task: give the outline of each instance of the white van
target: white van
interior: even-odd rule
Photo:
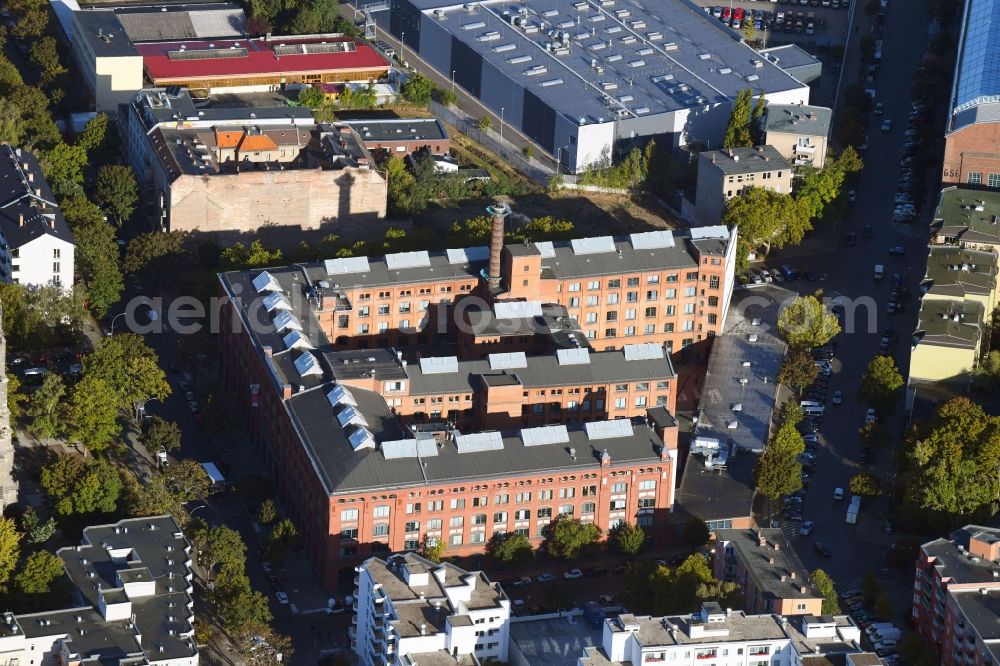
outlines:
[[[816,401],[810,400],[801,400],[800,403],[800,407],[804,408],[813,407],[823,407],[822,403]]]
[[[803,415],[810,417],[820,417],[824,416],[825,412],[825,408],[822,406],[809,406],[803,408]]]
[[[876,650],[895,648],[897,647],[897,641],[893,639],[889,639],[891,640],[877,641],[873,643]]]

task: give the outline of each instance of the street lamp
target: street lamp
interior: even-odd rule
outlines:
[[[116,320],[120,317],[125,316],[126,312],[122,312],[114,317],[113,318],[111,322],[110,333],[110,335],[114,336],[114,328]]]
[[[452,70],[451,73],[451,91],[454,95],[455,85],[455,76],[456,70]]]
[[[504,107],[501,107],[500,114],[500,129],[499,133],[501,144],[503,140],[503,135],[504,113]]]
[[[404,48],[405,50],[405,31],[402,31],[400,38],[400,63],[405,65]]]

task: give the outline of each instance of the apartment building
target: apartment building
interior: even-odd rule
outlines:
[[[700,611],[688,615],[656,617],[625,614],[605,620],[601,647],[587,648],[578,661],[578,666],[637,666],[652,663],[689,664],[705,663],[758,666],[777,664],[810,664],[813,658],[819,663],[840,663],[864,653],[860,648],[860,630],[848,616],[827,616],[801,615],[789,618],[775,614],[753,614],[721,608],[716,602],[702,603]],[[871,664],[868,660],[859,657],[855,664]]]
[[[499,585],[491,582],[482,572],[469,572],[449,563],[435,564],[411,552],[382,559],[370,558],[357,567],[355,594],[355,612],[349,632],[352,647],[363,666],[416,666],[420,664],[479,664],[492,660],[507,662],[511,603]]]
[[[699,154],[695,208],[695,217],[701,225],[717,225],[721,221],[727,202],[752,186],[787,194],[791,192],[792,180],[792,166],[788,159],[772,146],[766,145],[750,148],[706,151]]]
[[[913,350],[911,354],[909,378],[911,382],[950,382],[963,384],[971,381],[971,374],[979,359],[983,340],[986,311],[979,301],[969,299],[963,300],[935,299],[922,300],[916,331],[913,337]]]
[[[386,211],[386,184],[357,133],[345,126],[315,124],[308,109],[281,107],[226,108],[196,108],[187,92],[148,88],[135,95],[130,105],[121,109],[118,117],[127,159],[136,173],[148,216],[158,220],[162,229],[214,234],[224,239],[265,227],[293,232],[329,230],[334,233],[338,224],[349,221],[382,219]]]
[[[996,253],[1000,251],[1000,193],[962,188],[955,186],[942,189],[932,225],[932,244],[947,244],[975,250],[981,250]]]
[[[939,538],[922,545],[916,565],[913,599],[912,618],[917,632],[927,644],[940,651],[940,663],[944,666],[966,664],[985,665],[997,662],[997,620],[1000,612],[1000,529],[969,524],[952,533],[947,539]]]
[[[37,159],[30,151],[0,143],[0,280],[27,285],[56,285],[68,290],[73,287],[75,247],[73,235],[43,174]]]
[[[450,139],[444,126],[437,118],[392,118],[387,119],[345,120],[340,123],[355,130],[362,139],[367,149],[372,152],[381,151],[391,156],[403,157],[425,149],[432,155],[444,155],[450,151]]]
[[[785,616],[822,614],[822,596],[809,581],[809,573],[781,529],[718,529],[713,534],[715,543],[713,568],[716,578],[738,583],[743,591],[745,608],[751,614],[773,613]]]
[[[764,138],[763,142],[776,150],[794,166],[810,166],[820,169],[824,167],[829,138],[832,110],[826,107],[799,105],[769,104],[761,121]]]
[[[986,313],[992,313],[997,304],[998,273],[997,254],[993,252],[950,246],[931,246],[928,253],[926,273],[921,285],[922,299],[927,300],[971,300],[980,303]]]
[[[5,613],[0,621],[0,663],[12,665],[101,664],[124,666],[136,664],[153,664],[165,666],[197,666],[200,657],[194,639],[194,608],[190,548],[180,528],[170,515],[123,520],[112,524],[84,528],[81,545],[62,548],[57,552],[75,589],[77,604],[68,608],[21,615]]]
[[[336,273],[345,261],[220,275],[226,301],[223,313],[224,379],[241,398],[254,444],[263,451],[319,577],[328,589],[353,576],[353,565],[370,555],[416,549],[422,540],[446,543],[449,553],[465,555],[481,552],[493,533],[517,531],[540,544],[551,521],[563,515],[594,522],[606,533],[624,520],[653,529],[672,511],[676,461],[677,425],[670,412],[675,394],[672,366],[662,344],[638,344],[605,353],[579,347],[536,357],[517,352],[489,355],[484,359],[461,361],[455,356],[429,356],[438,341],[430,339],[419,357],[404,347],[343,350],[328,335],[350,327],[331,326],[335,312],[352,313],[351,301],[366,286],[349,293],[335,280],[358,273]],[[410,278],[434,272],[434,297],[443,286],[470,286],[449,293],[472,299],[473,273],[468,265],[447,262],[450,251],[430,265],[406,270],[390,257],[377,274],[367,258],[345,260],[348,269],[363,263],[371,270],[361,278],[385,280],[383,301],[404,290],[412,304],[421,294]],[[490,263],[501,262],[498,245]]]
[[[596,350],[621,349],[624,344],[656,343],[672,353],[722,332],[734,280],[736,233],[719,226],[677,232],[661,231],[560,241],[502,245],[503,218],[501,214],[495,268],[489,267],[490,247],[395,253],[381,257],[359,257],[329,260],[305,269],[321,306],[312,309],[325,335],[339,346],[358,348],[393,346],[403,348],[428,345],[438,336],[458,337],[467,311],[490,309],[495,302],[520,301],[561,306],[580,329],[587,343]],[[533,320],[539,314],[527,313],[511,316],[502,313],[497,319]],[[500,335],[480,334],[472,327],[465,333],[498,343]]]

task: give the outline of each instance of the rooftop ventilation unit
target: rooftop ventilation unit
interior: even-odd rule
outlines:
[[[699,53],[697,57],[701,60],[707,60],[711,59],[712,55],[709,53]]]
[[[638,107],[633,110],[633,112],[637,115],[642,115],[650,112],[650,108],[644,106],[642,107]]]
[[[460,26],[462,30],[468,31],[481,28],[486,27],[486,23],[482,21],[477,21],[464,24]]]
[[[459,454],[482,452],[499,450],[503,450],[503,438],[499,432],[484,432],[482,433],[474,433],[466,435],[459,434],[455,436],[455,441]]]
[[[562,84],[564,81],[560,77],[556,79],[552,79],[541,82],[539,86],[545,87],[549,87]]]
[[[725,75],[727,74],[731,74],[733,70],[731,68],[727,67],[723,67],[723,68],[718,69],[718,73],[721,74]]]
[[[760,79],[759,75],[755,74],[750,74],[745,77],[745,81],[751,82],[756,81]]]
[[[663,45],[663,50],[669,52],[678,50],[678,46],[675,42],[670,42]]]
[[[637,55],[644,56],[648,56],[654,54],[654,49],[650,48],[646,48],[640,49],[637,51]]]
[[[674,247],[675,244],[672,232],[667,230],[648,232],[636,233],[630,234],[630,240],[635,250],[643,250],[667,248]]]
[[[583,425],[589,439],[596,440],[629,437],[633,436],[633,430],[631,422],[627,419],[615,419],[603,421],[593,422],[588,422]]]
[[[640,68],[646,65],[645,60],[639,59],[628,62],[628,66],[632,68]]]
[[[426,375],[435,374],[445,374],[458,372],[458,357],[450,356],[448,357],[424,357],[419,360],[421,372]]]
[[[508,64],[519,64],[529,62],[533,59],[531,55],[519,55],[507,59]]]
[[[654,76],[650,79],[652,83],[656,84],[673,80],[674,76],[671,74],[664,74],[662,75],[658,75]]]
[[[497,53],[502,53],[511,51],[516,49],[516,45],[511,43],[507,43],[495,47],[494,46],[492,50]]]
[[[570,440],[568,431],[565,425],[554,425],[531,428],[524,428],[520,430],[521,439],[525,446],[534,446],[563,443],[568,443]]]
[[[502,370],[524,368],[528,366],[525,352],[510,352],[506,353],[489,354],[488,358],[491,370]]]

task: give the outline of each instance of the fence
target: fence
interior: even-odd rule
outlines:
[[[496,130],[480,130],[479,121],[458,108],[445,106],[432,101],[428,109],[440,120],[452,126],[487,149],[501,157],[513,168],[543,186],[547,186],[548,182],[554,171],[535,159],[526,157],[516,146],[505,140],[501,140]]]

